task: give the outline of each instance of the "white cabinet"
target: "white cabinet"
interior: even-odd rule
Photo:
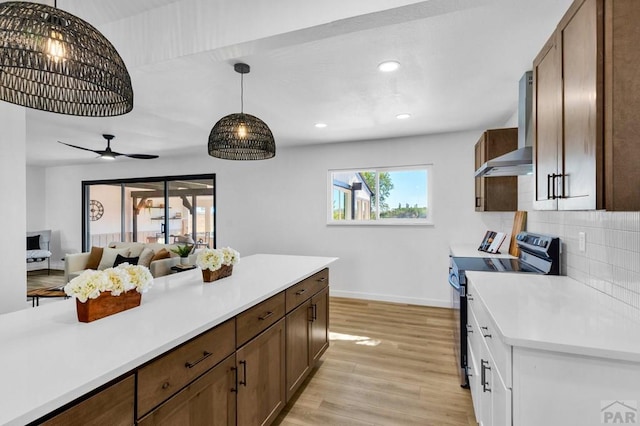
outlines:
[[[636,424],[640,419],[636,410],[640,401],[640,365],[637,363],[518,347],[514,347],[513,359],[514,363],[514,391],[513,424],[520,426],[556,425],[598,425],[603,423]]]
[[[612,355],[594,355],[589,351],[596,350],[601,354],[603,347],[612,348],[615,343],[613,336],[604,340],[596,339],[598,346],[578,346],[557,338],[565,332],[556,330],[565,328],[576,314],[575,308],[567,305],[570,298],[561,298],[565,305],[546,305],[540,301],[547,299],[517,292],[524,287],[524,283],[510,282],[513,292],[492,279],[476,285],[468,274],[468,347],[469,381],[477,422],[483,426],[595,425],[605,423],[623,423],[630,415],[635,419],[634,424],[640,420],[636,410],[640,401],[640,363],[635,352],[625,343],[628,352],[610,350]],[[613,318],[605,315],[598,316],[597,312],[584,321],[593,321],[581,330],[574,324],[570,327],[579,340],[586,341],[591,330],[597,334],[597,322],[608,322],[628,331],[628,340],[637,335],[637,315],[629,319],[617,312]],[[636,361],[623,361],[619,357],[636,357]],[[590,292],[595,290],[579,287],[579,291]],[[530,328],[531,324],[547,324],[534,328]],[[527,302],[518,304],[517,297]],[[507,339],[514,345],[504,344]],[[574,299],[582,299],[577,293]],[[499,330],[505,330],[506,338]]]
[[[485,307],[475,293],[475,290],[469,282],[469,292],[467,296],[468,310],[468,358],[472,376],[469,380],[476,417],[480,425],[493,426],[510,425],[512,404],[511,397],[511,347],[503,343],[498,332]]]

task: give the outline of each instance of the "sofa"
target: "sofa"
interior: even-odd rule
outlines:
[[[49,249],[51,238],[51,230],[43,230],[41,231],[30,231],[26,233],[26,244],[27,248],[26,255],[26,262],[29,263],[47,261],[47,273],[50,274],[50,259],[52,255],[51,251]]]
[[[113,266],[116,261],[142,264],[148,267],[153,277],[160,277],[172,273],[171,268],[180,262],[180,256],[172,251],[180,244],[145,243],[136,242],[114,242],[105,247],[92,247],[91,252],[66,254],[65,259],[64,278],[66,283],[79,275],[87,269],[105,269]],[[188,264],[195,264],[196,253],[192,252],[188,259]],[[155,259],[154,257],[163,256],[162,250],[168,253],[168,257]],[[150,250],[154,254],[148,259]]]

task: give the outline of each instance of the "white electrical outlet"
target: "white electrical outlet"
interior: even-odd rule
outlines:
[[[581,252],[585,252],[586,250],[586,233],[584,232],[579,232],[578,236],[579,242],[579,251]]]

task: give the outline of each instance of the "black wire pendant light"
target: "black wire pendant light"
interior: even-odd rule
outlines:
[[[39,110],[78,116],[105,117],[121,115],[133,110],[133,93],[130,77],[123,60],[110,42],[96,29],[85,21],[54,6],[27,2],[0,2],[0,100]]]
[[[255,116],[243,113],[243,75],[250,72],[249,64],[238,63],[234,65],[235,71],[241,74],[241,112],[228,115],[219,120],[211,130],[208,142],[208,151],[211,156],[223,159],[236,160],[261,160],[271,158],[275,156],[276,149],[274,137],[267,124]]]

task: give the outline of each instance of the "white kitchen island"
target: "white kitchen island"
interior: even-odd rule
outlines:
[[[232,276],[212,283],[203,283],[200,269],[196,269],[154,279],[154,286],[142,296],[142,306],[89,323],[79,323],[76,317],[75,299],[66,300],[31,309],[0,315],[0,425],[21,425],[31,422],[123,375],[286,289],[325,268],[338,258],[258,254],[244,258],[236,265]]]
[[[484,425],[596,425],[604,423],[620,423],[629,416],[636,417],[640,396],[640,311],[568,277],[543,275],[476,272],[469,271],[468,275],[469,331],[470,384],[477,420]]]

